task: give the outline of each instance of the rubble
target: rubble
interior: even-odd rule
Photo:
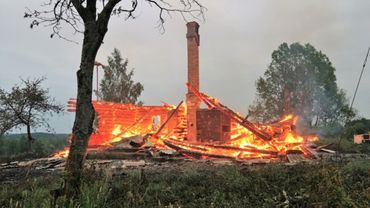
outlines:
[[[118,159],[122,160],[127,159],[143,159],[149,157],[147,156],[151,156],[146,152],[126,152],[108,151],[91,151],[87,153],[86,159],[95,159],[93,160],[100,159],[104,159],[102,160],[111,159]]]
[[[180,169],[185,167],[210,168],[221,166],[230,165],[243,166],[264,165],[272,163],[282,163],[288,165],[294,165],[303,162],[328,161],[339,161],[370,160],[370,155],[364,154],[333,154],[320,151],[316,153],[318,160],[310,160],[298,152],[294,154],[289,153],[285,156],[274,158],[251,158],[247,159],[233,158],[221,158],[216,155],[217,158],[210,154],[202,154],[183,151],[167,150],[157,150],[155,155],[151,155],[149,149],[144,152],[125,152],[89,151],[87,159],[85,163],[85,168],[90,170],[107,172],[113,176],[121,176],[126,175],[127,171],[141,169],[157,172],[166,171],[169,169]],[[66,162],[66,158],[56,157],[52,157],[23,161],[14,161],[0,164],[0,183],[17,183],[30,177],[37,176],[46,176],[56,174],[63,174]],[[316,151],[312,148],[314,152]]]
[[[289,163],[294,163],[294,164],[307,161],[308,159],[303,156],[305,155],[301,154],[287,154],[287,159]]]

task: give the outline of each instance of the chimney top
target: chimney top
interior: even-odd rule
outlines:
[[[196,40],[199,47],[199,39],[200,41],[199,34],[199,24],[197,22],[193,21],[191,22],[189,22],[186,24],[187,28],[187,32],[186,36],[188,39],[191,38],[196,38]]]

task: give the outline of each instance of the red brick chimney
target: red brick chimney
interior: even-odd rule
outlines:
[[[199,28],[199,24],[196,22],[189,22],[186,24],[187,28],[187,32],[186,36],[187,40],[188,62],[188,83],[196,89],[199,90],[199,49],[200,37],[198,32]],[[200,100],[191,92],[190,91],[186,94],[187,112],[187,126],[188,132],[187,137],[188,141],[197,141],[197,131],[196,118],[197,110],[200,104]]]

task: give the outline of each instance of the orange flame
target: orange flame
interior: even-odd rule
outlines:
[[[62,150],[58,152],[56,152],[55,155],[54,153],[52,157],[63,158],[67,158],[69,154],[69,147],[67,147]]]
[[[205,156],[216,156],[244,159],[255,158],[277,158],[278,155],[284,155],[290,150],[297,150],[302,151],[305,155],[305,150],[304,145],[308,142],[317,141],[319,138],[315,135],[304,136],[298,135],[295,129],[295,123],[299,117],[292,114],[287,115],[278,121],[268,124],[254,126],[272,136],[270,140],[265,140],[258,137],[248,129],[236,122],[231,122],[230,140],[215,144],[205,143],[190,143],[186,142],[187,126],[186,105],[184,104],[179,107],[174,117],[160,130],[155,122],[155,118],[159,118],[161,124],[168,119],[168,115],[174,110],[175,106],[166,104],[163,106],[137,106],[130,104],[124,104],[104,102],[93,102],[94,108],[97,112],[98,127],[96,132],[90,136],[89,146],[97,146],[110,147],[113,143],[121,141],[129,137],[139,135],[143,136],[148,134],[156,136],[149,137],[147,141],[151,143],[152,147],[156,149],[166,149],[175,147],[191,153],[198,154]],[[55,154],[54,157],[66,157],[69,152],[68,148]],[[216,98],[211,98],[216,104],[220,104]]]

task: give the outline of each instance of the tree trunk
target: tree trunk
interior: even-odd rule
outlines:
[[[31,128],[29,124],[27,124],[27,133],[28,149],[28,153],[31,153],[32,151],[32,145],[34,141],[34,139],[31,134]]]
[[[66,166],[65,191],[68,198],[75,197],[79,195],[80,180],[81,178],[85,156],[89,138],[93,130],[94,110],[91,102],[92,94],[92,85],[94,64],[96,55],[101,44],[105,33],[103,34],[99,34],[96,22],[85,23],[85,28],[80,68],[77,73],[78,90],[77,91],[77,105],[75,119],[73,127],[72,140]]]

